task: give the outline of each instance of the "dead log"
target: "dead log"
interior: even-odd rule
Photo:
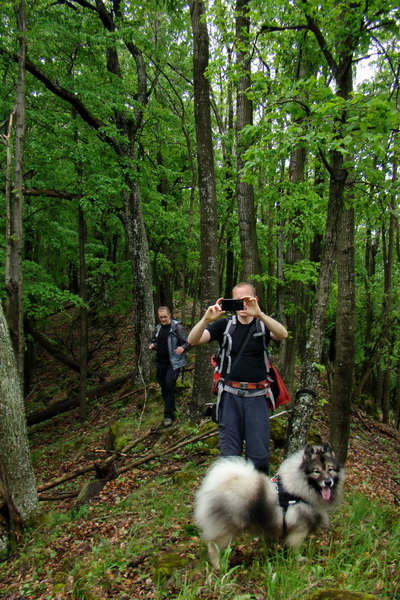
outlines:
[[[58,345],[53,341],[35,329],[26,321],[25,324],[25,331],[31,335],[35,341],[39,343],[47,352],[57,360],[70,368],[76,372],[80,373],[80,364],[75,361],[59,349]],[[86,369],[87,375],[88,377],[92,377],[102,381],[104,380],[105,376],[90,369]]]
[[[50,419],[58,415],[78,407],[79,405],[79,393],[71,397],[55,403],[42,411],[36,412],[28,415],[26,421],[28,426],[40,423]],[[135,376],[135,372],[133,371],[128,374],[102,384],[94,388],[87,390],[86,398],[90,400],[95,398],[104,396],[119,389]]]

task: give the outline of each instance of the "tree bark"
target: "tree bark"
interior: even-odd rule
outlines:
[[[138,184],[127,177],[128,190],[124,194],[125,209],[124,217],[128,240],[130,258],[132,267],[133,279],[134,319],[134,327],[136,362],[137,370],[136,377],[146,384],[150,379],[152,360],[151,353],[147,351],[152,335],[154,320],[154,310],[152,288],[152,281],[149,249],[141,205],[140,191]]]
[[[216,208],[216,193],[214,169],[214,158],[211,119],[211,109],[209,81],[206,75],[209,58],[209,40],[207,26],[204,20],[204,3],[200,0],[190,0],[190,8],[193,37],[193,47],[194,102],[200,203],[200,231],[201,237],[200,260],[200,309],[203,313],[209,305],[215,303],[218,297],[217,217]],[[211,378],[212,370],[210,362],[210,352],[208,346],[198,346],[196,350],[196,358],[192,397],[190,407],[191,418],[198,420],[204,412],[206,399],[210,396],[212,383]]]
[[[6,150],[6,160],[5,183],[6,219],[5,235],[6,245],[5,270],[5,284],[7,287],[7,283],[10,279],[11,251],[11,245],[12,219],[11,196],[11,190],[12,182],[11,184],[12,172],[12,156],[11,145],[13,126],[13,122],[16,108],[14,107],[10,115],[8,123],[7,132],[4,137]]]
[[[259,275],[261,269],[256,227],[256,215],[253,184],[243,180],[241,172],[245,165],[244,154],[248,147],[242,131],[246,125],[251,125],[253,121],[253,110],[252,103],[247,94],[252,85],[251,76],[251,54],[249,50],[249,43],[250,21],[248,17],[249,7],[249,0],[237,0],[236,7],[236,26],[237,64],[240,70],[240,75],[237,87],[236,103],[237,175],[236,189],[238,212],[238,221],[241,249],[242,264],[241,279],[252,282],[256,289],[260,303],[264,305],[264,292],[262,283],[253,279],[254,275]]]
[[[296,355],[296,351],[299,346],[299,342],[304,322],[303,316],[304,310],[304,284],[300,281],[293,281],[284,291],[284,296],[285,304],[293,307],[291,313],[287,316],[285,325],[290,333],[290,340],[285,340],[281,343],[280,354],[281,373],[287,387],[292,393]],[[289,170],[289,180],[294,185],[304,182],[304,177],[306,158],[306,149],[299,147],[294,150],[290,157]],[[292,234],[287,247],[285,259],[287,265],[293,265],[304,258],[304,256]]]
[[[330,408],[330,441],[337,455],[342,462],[346,462],[350,429],[351,404],[354,379],[355,345],[356,337],[355,314],[355,268],[354,245],[354,208],[348,208],[343,211],[340,227],[338,258],[338,294],[336,316],[336,348],[333,372]]]
[[[389,423],[390,415],[390,365],[393,348],[393,333],[392,329],[393,315],[393,265],[395,242],[395,234],[397,222],[396,211],[396,199],[391,199],[388,205],[389,221],[389,225],[387,234],[384,224],[382,230],[382,244],[384,263],[384,290],[383,313],[384,319],[383,326],[385,345],[385,351],[386,364],[383,368],[383,376],[382,415],[384,423]],[[392,182],[396,184],[397,174],[397,156],[394,157]]]
[[[22,264],[23,258],[23,228],[22,224],[23,212],[23,161],[24,143],[26,123],[25,106],[26,56],[26,38],[25,1],[21,0],[19,6],[15,8],[19,39],[17,90],[15,117],[16,130],[15,137],[14,170],[14,182],[11,194],[10,235],[6,242],[9,247],[6,255],[10,262],[6,267],[6,273],[10,276],[6,281],[7,300],[6,305],[6,311],[10,334],[16,358],[18,372],[22,386],[24,379],[24,340]]]
[[[79,407],[80,419],[82,423],[86,420],[87,416],[86,398],[87,390],[87,370],[88,348],[88,331],[87,296],[87,268],[85,256],[85,252],[87,240],[87,229],[85,217],[82,207],[79,205],[78,209],[79,231],[80,283],[80,295],[84,304],[80,309],[80,392]]]
[[[10,522],[11,532],[18,537],[23,529],[35,515],[38,509],[38,502],[35,479],[31,459],[25,419],[25,414],[21,383],[17,369],[10,336],[2,307],[0,302],[0,479],[4,488]]]

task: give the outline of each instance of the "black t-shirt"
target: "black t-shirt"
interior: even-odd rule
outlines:
[[[266,376],[266,368],[265,364],[263,336],[258,336],[250,335],[246,345],[233,372],[229,373],[229,379],[236,381],[247,382],[259,382],[265,380]],[[250,328],[257,334],[256,321],[254,318],[251,323],[247,325],[242,324],[237,320],[232,337],[231,364],[232,365],[239,350],[245,340]],[[223,341],[223,335],[227,325],[227,319],[223,318],[212,323],[206,328],[210,333],[211,341],[216,340],[221,346]],[[271,338],[269,330],[266,329],[265,343],[268,344]],[[226,375],[223,371],[222,376]]]
[[[169,357],[168,342],[168,337],[171,327],[171,323],[166,325],[161,325],[160,331],[157,337],[157,361],[163,363],[168,363],[170,359]]]

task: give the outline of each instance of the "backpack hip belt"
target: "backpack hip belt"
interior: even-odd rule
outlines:
[[[232,387],[226,383],[222,388],[222,391],[226,391],[240,397],[249,397],[264,396],[268,395],[268,389],[264,387],[263,389],[243,389]]]
[[[227,380],[229,381],[226,381],[226,386],[227,385],[234,388],[238,388],[244,390],[257,390],[261,389],[265,390],[268,384],[268,380],[264,380],[260,382],[240,382],[231,380]]]

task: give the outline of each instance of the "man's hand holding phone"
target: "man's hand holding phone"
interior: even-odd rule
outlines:
[[[244,310],[244,303],[243,299],[222,299],[220,303],[221,309],[222,311],[227,312],[234,312]]]

